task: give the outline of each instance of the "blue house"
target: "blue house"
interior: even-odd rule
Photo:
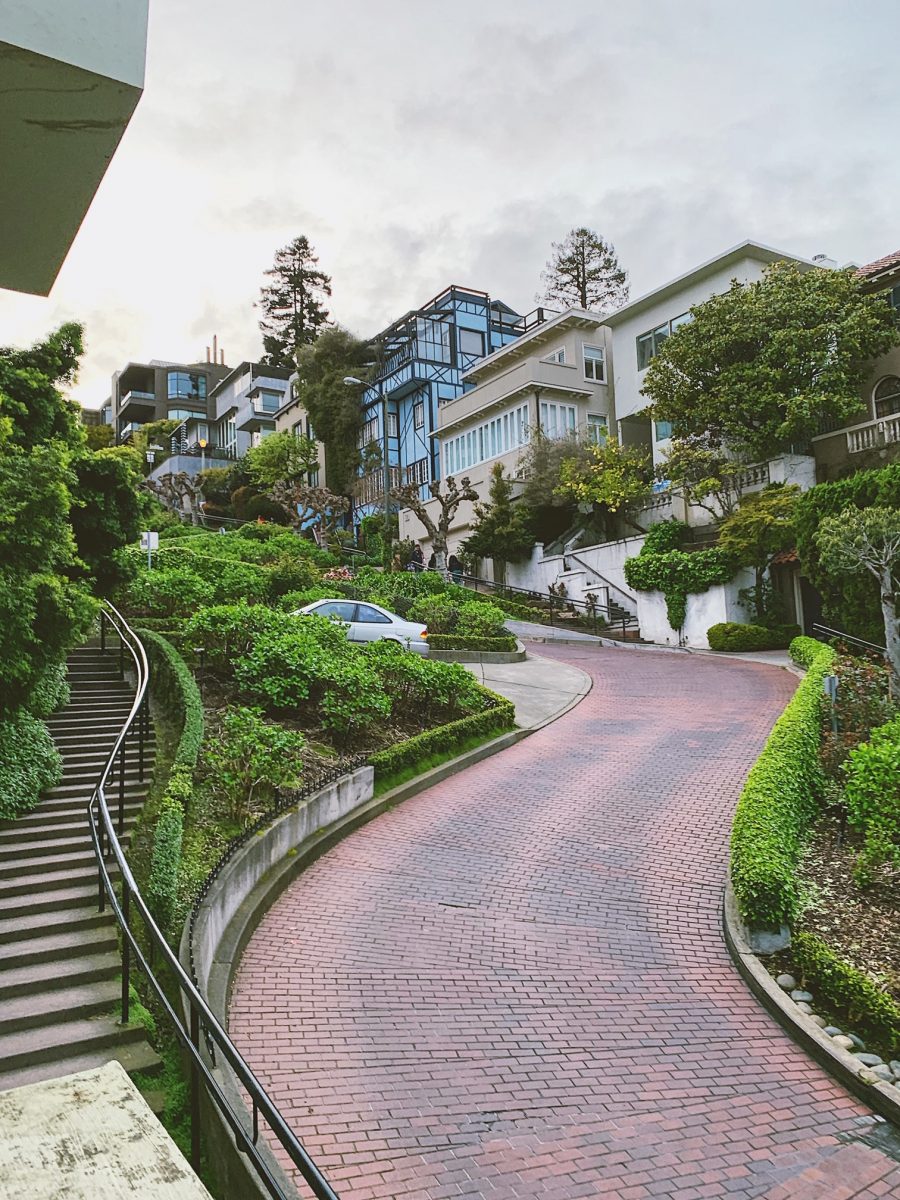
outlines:
[[[541,310],[524,318],[500,301],[492,300],[487,293],[452,285],[419,309],[410,311],[383,331],[376,339],[381,351],[376,377],[363,393],[364,421],[358,448],[377,447],[381,452],[362,469],[353,522],[383,509],[384,474],[382,466],[385,442],[384,415],[387,421],[386,439],[391,485],[417,483],[426,497],[428,482],[440,478],[437,410],[440,405],[461,395],[465,389],[462,374],[480,359],[515,340],[531,326],[544,320]]]

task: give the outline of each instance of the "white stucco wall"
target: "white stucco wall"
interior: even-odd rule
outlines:
[[[638,618],[642,637],[659,644],[672,646],[685,645],[691,648],[710,649],[706,631],[713,625],[722,622],[749,623],[749,616],[738,601],[738,590],[753,585],[753,571],[743,570],[730,584],[716,585],[705,592],[687,595],[686,620],[681,635],[670,626],[667,618],[665,597],[662,592],[638,592]]]

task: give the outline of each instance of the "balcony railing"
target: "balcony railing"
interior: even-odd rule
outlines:
[[[124,408],[129,404],[135,404],[144,407],[153,407],[156,401],[154,393],[133,389],[123,396],[119,403],[120,410]]]
[[[134,434],[136,432],[141,428],[143,423],[137,422],[131,422],[122,427],[119,437],[120,442],[124,442],[130,440]]]
[[[887,445],[900,442],[900,413],[892,416],[870,421],[846,431],[848,453],[853,454],[875,449],[879,449]]]

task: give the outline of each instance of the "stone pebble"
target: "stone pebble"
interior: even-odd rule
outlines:
[[[777,976],[775,981],[778,986],[787,991],[793,991],[796,987],[796,982],[793,976],[786,974],[782,974]]]
[[[825,1019],[818,1014],[812,1013],[809,1019],[820,1028],[824,1029],[826,1025]]]
[[[862,1064],[868,1067],[873,1067],[883,1065],[883,1060],[877,1055],[871,1053],[858,1052],[855,1056]]]
[[[813,996],[810,992],[800,989],[791,990],[791,999],[798,1003],[809,1003],[813,1000]]]
[[[846,1050],[851,1051],[854,1049],[854,1044],[848,1036],[840,1034],[840,1035],[834,1036],[833,1041],[834,1039],[835,1044]]]
[[[813,1013],[813,1009],[809,1003],[802,1001],[796,1002],[796,1006],[799,1010],[805,1014],[810,1015]]]
[[[842,1033],[841,1029],[832,1025],[826,1025],[824,1028],[824,1033],[831,1037],[835,1037],[841,1035]]]
[[[889,1067],[883,1064],[873,1066],[872,1068],[873,1074],[883,1081],[888,1083],[893,1082],[894,1076]]]

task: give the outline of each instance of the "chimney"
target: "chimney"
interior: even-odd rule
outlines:
[[[212,347],[212,351],[213,363],[218,363],[217,335],[214,334],[213,338]]]
[[[220,350],[220,364],[224,366],[224,350]]]
[[[210,363],[211,360],[210,355],[210,348],[208,344],[206,347],[206,363]]]

